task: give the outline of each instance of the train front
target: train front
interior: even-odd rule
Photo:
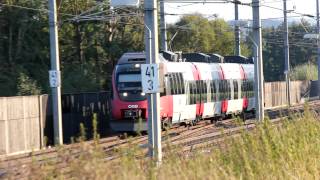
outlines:
[[[113,131],[146,131],[147,129],[146,116],[147,118],[147,98],[146,94],[142,92],[141,75],[140,65],[145,63],[145,57],[144,53],[125,53],[119,60],[114,70],[112,78],[113,97],[112,102],[112,117],[110,121],[110,125]]]

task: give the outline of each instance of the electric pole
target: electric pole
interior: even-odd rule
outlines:
[[[240,28],[238,24],[239,16],[239,11],[238,4],[241,2],[238,0],[234,0],[235,10],[235,23],[236,21],[235,26],[235,55],[240,56],[241,54],[240,39]]]
[[[167,51],[167,31],[166,24],[165,13],[164,0],[160,0],[160,29],[161,45],[161,50],[163,51]]]
[[[54,135],[54,141],[55,145],[63,145],[62,123],[61,100],[61,86],[60,67],[59,54],[58,37],[57,20],[56,5],[56,1],[54,0],[49,0],[49,16],[50,38],[50,52],[51,66],[51,70],[49,71],[49,75],[50,85],[52,89],[52,99],[53,113]]]
[[[319,10],[319,0],[316,0],[316,4],[317,8],[316,6],[317,16],[317,37],[318,35],[317,42],[317,55],[318,71],[318,76],[317,87],[318,97],[320,100],[320,38],[319,40],[320,36],[320,25]]]
[[[290,84],[290,65],[289,48],[289,43],[288,30],[287,13],[287,0],[283,0],[283,4],[284,12],[283,10],[284,16],[284,46],[285,64],[285,70],[284,72],[286,80],[286,90],[287,102],[288,106],[291,106]]]
[[[255,58],[256,56],[255,63],[255,81],[256,111],[256,116],[257,120],[262,121],[264,120],[264,86],[263,67],[262,46],[262,37],[261,28],[260,7],[260,0],[252,0],[253,21],[253,35],[254,41],[257,46],[255,46],[254,55]]]
[[[158,23],[157,14],[158,16],[157,7],[157,0],[145,0],[144,2],[145,14],[144,19],[145,17],[145,38],[146,64],[154,64],[159,63],[158,32]],[[160,93],[152,93],[148,95],[148,128],[149,150],[149,155],[154,158],[160,163],[162,159],[161,137],[161,133],[160,110]]]

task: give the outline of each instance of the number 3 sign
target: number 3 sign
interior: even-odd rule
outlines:
[[[159,74],[159,65],[157,64],[142,64],[141,67],[142,86],[144,94],[145,93],[155,93],[160,92]]]

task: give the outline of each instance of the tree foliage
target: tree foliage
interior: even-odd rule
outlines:
[[[215,53],[223,55],[234,55],[234,35],[233,30],[227,22],[222,19],[217,18],[217,19],[210,20],[199,15],[189,15],[181,18],[181,20],[169,28],[169,39],[172,39],[172,42],[170,42],[172,50],[177,51],[190,52],[194,52]],[[249,55],[249,51],[247,46],[242,46],[242,51],[245,56]]]
[[[139,10],[117,9],[111,12],[108,2],[92,0],[57,0],[59,36],[59,49],[63,84],[62,89],[64,93],[73,93],[87,91],[109,90],[112,71],[117,59],[126,51],[144,51],[144,28],[142,15],[128,16],[116,16],[110,19],[110,14],[128,14],[133,11],[140,12]],[[48,2],[41,0],[2,0],[5,5],[0,6],[0,96],[7,96],[25,94],[50,93],[48,78],[48,71],[50,67],[50,50],[48,12]],[[232,27],[221,18],[208,19],[196,14],[182,17],[178,22],[169,26],[168,39],[172,39],[170,43],[173,51],[214,53],[225,55],[234,55],[234,35]],[[264,58],[265,76],[267,81],[276,80],[283,78],[283,47],[279,42],[267,43],[271,39],[281,39],[282,34],[281,27],[270,29],[264,29],[264,37],[266,41],[264,45]],[[295,66],[307,62],[314,62],[314,48],[298,46],[291,44],[291,65]],[[304,21],[304,26],[297,24],[291,25],[290,30],[290,39],[302,39],[305,26],[311,26]],[[104,15],[109,19],[101,20],[88,20],[79,19],[80,15],[85,16],[94,14]],[[251,56],[251,50],[250,41],[242,41],[242,55]]]
[[[267,28],[263,29],[263,53],[264,67],[265,81],[275,81],[284,80],[285,57],[284,56],[284,36],[283,25],[275,28]],[[306,33],[306,28],[313,29],[313,27],[306,21],[302,19],[300,23],[293,23],[289,25],[289,31],[290,65],[291,69],[302,64],[311,63],[316,63],[316,43],[309,40],[304,39],[303,37]]]

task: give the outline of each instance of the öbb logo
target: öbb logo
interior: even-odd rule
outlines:
[[[128,105],[128,108],[138,108],[138,105]]]

